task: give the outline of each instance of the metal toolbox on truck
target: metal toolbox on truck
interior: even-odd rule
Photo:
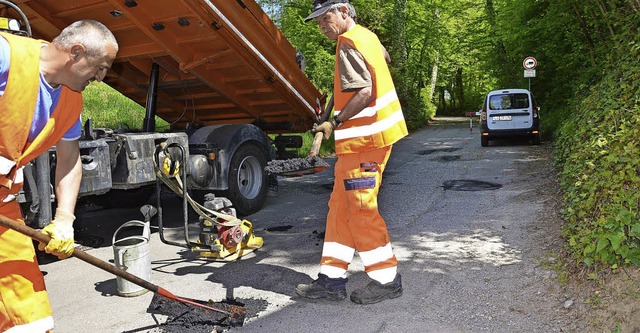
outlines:
[[[79,196],[94,195],[98,195],[106,193],[111,189],[112,181],[109,159],[109,147],[105,140],[92,140],[90,141],[79,141],[82,166],[82,171],[83,175],[80,186]]]
[[[112,187],[115,189],[128,189],[135,188],[145,185],[154,183],[156,179],[154,167],[154,156],[156,145],[165,142],[168,144],[176,143],[186,148],[188,154],[188,136],[184,133],[129,133],[127,134],[114,134],[114,142],[110,143],[111,166],[112,172]]]

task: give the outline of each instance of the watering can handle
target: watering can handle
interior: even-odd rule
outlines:
[[[115,244],[117,236],[117,235],[121,229],[132,226],[139,226],[143,227],[143,232],[142,237],[143,237],[148,241],[150,237],[150,222],[144,222],[137,220],[133,220],[125,223],[121,226],[114,232],[112,240],[112,244]]]

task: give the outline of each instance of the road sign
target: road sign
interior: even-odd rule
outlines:
[[[527,70],[532,70],[536,68],[537,64],[537,60],[533,57],[528,57],[524,59],[523,63],[523,67]]]
[[[536,70],[534,69],[527,69],[525,70],[524,71],[524,77],[527,78],[536,77]]]

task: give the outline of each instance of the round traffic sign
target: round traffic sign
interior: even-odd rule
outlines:
[[[533,57],[528,57],[524,59],[523,63],[523,67],[528,70],[535,69],[537,65],[537,60]]]

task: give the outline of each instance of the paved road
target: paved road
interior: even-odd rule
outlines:
[[[549,199],[545,194],[549,178],[549,146],[533,146],[520,142],[498,142],[486,148],[481,147],[477,126],[470,133],[468,120],[440,119],[431,126],[415,132],[395,146],[384,178],[379,200],[382,214],[386,219],[404,283],[404,295],[400,298],[366,306],[353,304],[348,299],[342,302],[308,301],[295,296],[293,289],[296,284],[309,281],[317,275],[328,199],[332,183],[332,170],[302,177],[281,179],[278,197],[269,197],[264,210],[246,218],[254,224],[256,236],[264,237],[265,244],[262,249],[236,262],[224,263],[200,260],[188,250],[161,243],[156,231],[151,238],[152,279],[155,283],[179,296],[218,301],[228,296],[248,303],[250,313],[244,327],[229,329],[234,332],[554,332],[566,325],[558,286],[550,278],[555,274],[540,263],[550,255],[557,232],[540,223]],[[147,309],[152,299],[151,293],[129,298],[117,296],[116,278],[74,258],[42,264],[54,309],[58,332],[163,332],[157,325],[167,321],[166,316],[148,314]],[[95,244],[89,253],[105,260],[114,261],[110,235],[124,221],[142,218],[136,209],[88,210],[78,214],[77,227],[86,242]],[[348,293],[368,282],[357,255],[349,273]],[[182,223],[175,210],[167,212],[167,223],[177,227]]]

